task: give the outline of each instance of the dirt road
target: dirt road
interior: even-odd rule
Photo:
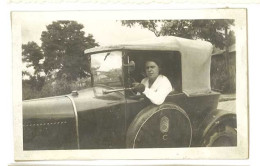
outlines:
[[[231,110],[235,111],[236,109],[236,100],[228,100],[230,101],[225,101],[219,102],[218,107],[218,109],[230,110],[231,112]]]

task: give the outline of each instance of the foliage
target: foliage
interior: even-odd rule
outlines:
[[[234,24],[234,20],[223,19],[220,19],[216,20],[125,20],[121,21],[122,25],[126,26],[131,27],[137,24],[138,25],[151,31],[157,36],[174,36],[186,38],[191,39],[202,39],[210,42],[215,45],[215,46],[220,48],[223,49],[226,44],[231,45],[235,42],[234,31],[230,30],[230,26]],[[229,30],[228,31],[226,37],[225,34],[225,29]]]
[[[94,47],[99,45],[98,44],[90,33],[86,38],[83,30],[84,26],[80,24],[75,21],[53,21],[50,25],[46,26],[47,30],[42,32],[41,37],[42,44],[39,46],[33,41],[22,45],[22,59],[27,65],[27,67],[33,67],[35,73],[31,73],[27,71],[23,71],[23,76],[26,76],[30,79],[26,80],[23,80],[23,99],[27,99],[59,95],[70,93],[72,89],[77,88],[77,84],[76,81],[81,80],[81,78],[88,77],[89,69],[89,63],[88,57],[84,55],[84,50]]]
[[[38,75],[36,76],[31,76],[30,74],[30,79],[26,80],[22,80],[23,89],[22,94],[23,92],[23,99],[28,99],[41,97],[42,96],[37,93],[37,92],[41,91],[43,87],[45,84],[45,77],[42,77]]]
[[[43,31],[41,37],[42,43],[41,47],[44,53],[44,58],[43,69],[46,75],[51,75],[54,71],[57,78],[60,79],[65,76],[68,81],[74,80],[87,76],[88,70],[87,62],[87,58],[84,54],[84,50],[88,48],[94,47],[99,45],[94,40],[92,35],[84,36],[85,32],[81,30],[85,27],[81,24],[79,24],[75,21],[56,21],[46,27],[48,31]]]
[[[30,99],[47,97],[54,96],[63,95],[68,94],[72,92],[72,90],[77,90],[84,89],[90,87],[90,80],[88,79],[78,79],[77,81],[69,82],[65,79],[56,80],[52,79],[45,79],[45,81],[41,89],[32,88],[31,83],[30,85],[31,80],[23,80],[23,100],[27,100]]]
[[[43,59],[43,53],[41,49],[38,45],[38,44],[32,41],[33,42],[28,42],[27,44],[23,44],[22,47],[22,58],[23,62],[27,62],[27,67],[33,67],[34,69],[34,74],[36,74],[36,75],[41,71],[41,67],[40,60]],[[28,73],[23,73],[26,74],[28,75]]]
[[[211,67],[211,86],[213,90],[218,91],[224,93],[235,93],[236,91],[236,58],[235,53],[229,53],[228,57],[229,59],[230,64],[229,64],[228,68],[224,67],[225,65],[225,58],[223,54],[216,55],[212,56]],[[228,75],[228,73],[230,70],[230,75]]]

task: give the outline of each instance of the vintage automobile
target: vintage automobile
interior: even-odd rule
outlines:
[[[48,150],[71,149],[109,149],[132,148],[166,148],[189,147],[222,146],[237,146],[236,117],[236,113],[231,110],[217,110],[220,94],[211,90],[210,81],[210,70],[211,64],[212,44],[206,41],[185,39],[171,36],[172,37],[161,37],[113,46],[99,47],[86,50],[85,53],[89,58],[91,69],[91,87],[77,91],[72,91],[72,93],[67,95],[36,99],[23,101],[23,146],[24,150]],[[167,97],[163,104],[159,105],[154,105],[142,94],[133,92],[132,82],[139,82],[145,77],[144,72],[144,61],[151,56],[159,58],[163,63],[162,73],[170,80],[174,89]]]

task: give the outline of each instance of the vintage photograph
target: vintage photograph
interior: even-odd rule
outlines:
[[[133,153],[142,151],[174,153],[190,151],[186,154],[193,154],[197,149],[208,153],[195,156],[195,158],[209,158],[215,159],[222,158],[246,158],[248,146],[247,111],[247,80],[240,81],[241,78],[247,78],[247,74],[243,75],[243,71],[247,71],[246,36],[246,10],[240,9],[220,10],[205,10],[203,16],[198,9],[197,13],[184,11],[186,17],[169,17],[165,12],[160,12],[154,17],[144,19],[141,13],[129,18],[125,12],[12,12],[12,18],[14,47],[14,80],[18,81],[14,90],[17,94],[14,107],[17,119],[16,127],[17,135],[15,146],[17,153],[18,159],[26,160],[35,159],[45,159],[43,153],[47,152],[47,159],[56,159],[52,155],[64,151],[64,157],[60,153],[58,159],[79,159],[70,154],[87,153],[86,159],[91,158],[99,158],[99,153],[120,153],[124,151]],[[226,156],[218,153],[228,151],[233,153]],[[241,13],[239,19],[230,13]],[[189,156],[177,156],[177,158],[194,158]],[[116,155],[110,158],[121,158]],[[237,73],[242,70],[242,76]],[[220,13],[221,18],[215,13]],[[91,152],[96,152],[92,157]]]

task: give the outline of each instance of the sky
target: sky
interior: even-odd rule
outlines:
[[[85,37],[88,34],[93,34],[94,38],[101,46],[119,44],[123,42],[134,41],[152,37],[156,36],[152,32],[146,29],[142,29],[141,27],[137,26],[131,28],[124,26],[122,26],[120,20],[104,20],[72,19],[79,23],[84,25]],[[22,28],[22,43],[25,44],[30,41],[34,41],[40,45],[41,43],[40,39],[42,31],[46,31],[46,26],[60,19],[54,19],[51,17],[44,17],[40,20],[41,16],[37,17],[24,17],[22,23],[21,30]],[[72,20],[71,18],[67,20]]]

